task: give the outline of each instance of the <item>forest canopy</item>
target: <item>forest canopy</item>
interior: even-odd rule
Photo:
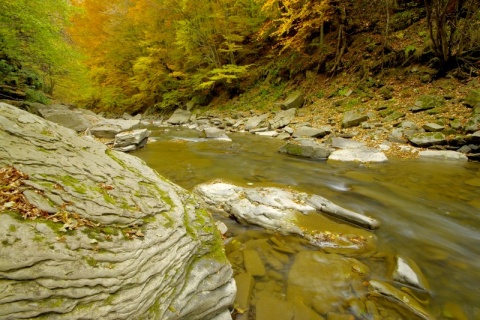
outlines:
[[[378,74],[389,68],[415,63],[421,63],[435,70],[439,78],[455,68],[458,74],[478,74],[480,50],[480,0],[417,0],[413,1],[391,0],[236,0],[113,0],[109,1],[85,0],[0,0],[0,73],[4,85],[23,87],[39,101],[50,95],[98,110],[135,113],[147,110],[171,110],[190,101],[204,105],[217,95],[235,96],[264,81],[274,84],[304,76],[308,72],[333,75],[343,72],[355,73],[360,77]],[[403,30],[416,24],[415,33],[406,34]]]

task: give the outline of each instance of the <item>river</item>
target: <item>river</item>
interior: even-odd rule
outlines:
[[[366,164],[323,161],[311,161],[281,154],[276,151],[284,142],[275,139],[240,133],[230,135],[233,141],[205,141],[198,138],[198,132],[182,128],[152,128],[152,136],[156,141],[133,154],[144,160],[148,165],[173,182],[189,190],[198,184],[217,179],[221,179],[242,186],[267,186],[288,187],[301,191],[320,195],[344,207],[373,217],[381,221],[382,227],[374,232],[378,238],[378,251],[405,256],[415,261],[424,273],[431,287],[432,301],[429,307],[439,319],[480,319],[480,163],[474,163],[395,159],[379,164]],[[233,226],[235,234],[250,228]],[[251,227],[259,238],[262,231]]]

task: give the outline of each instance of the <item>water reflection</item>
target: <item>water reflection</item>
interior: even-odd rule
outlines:
[[[293,187],[298,190],[321,195],[349,209],[369,215],[382,221],[382,227],[377,231],[379,252],[397,253],[412,259],[420,266],[430,283],[433,292],[432,309],[439,318],[448,319],[462,318],[462,309],[470,319],[480,318],[478,299],[480,295],[480,185],[480,163],[456,163],[410,160],[392,160],[386,163],[369,165],[353,163],[315,162],[278,154],[277,149],[283,143],[278,140],[246,134],[231,134],[232,141],[197,141],[198,132],[182,129],[172,129],[167,132],[155,128],[153,134],[159,140],[134,153],[164,176],[187,189],[192,189],[195,185],[215,179],[222,179],[240,185]],[[272,237],[261,230],[242,227],[232,222],[228,222],[231,232],[247,242],[252,239]],[[371,263],[369,267],[380,276],[385,274],[384,265]],[[296,250],[316,250],[305,244],[299,248],[298,242]]]

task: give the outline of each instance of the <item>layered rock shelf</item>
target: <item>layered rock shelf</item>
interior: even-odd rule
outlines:
[[[236,290],[230,265],[226,259],[220,235],[209,214],[204,210],[190,193],[164,179],[135,157],[108,149],[104,144],[78,136],[75,131],[65,128],[9,105],[0,103],[0,168],[22,173],[16,183],[8,186],[8,175],[2,181],[2,205],[0,213],[0,240],[3,244],[0,259],[0,279],[2,286],[0,293],[0,319],[29,319],[42,316],[54,319],[232,319],[228,308],[232,305]]]

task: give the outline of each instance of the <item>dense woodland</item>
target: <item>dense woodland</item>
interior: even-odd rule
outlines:
[[[207,106],[214,98],[227,100],[252,91],[275,98],[278,91],[303,85],[305,79],[319,75],[331,77],[342,74],[361,79],[380,77],[386,70],[417,64],[429,69],[433,79],[448,76],[464,79],[478,75],[480,67],[480,0],[207,0],[203,1],[185,0],[0,0],[0,99],[26,99],[41,102],[56,99],[100,111],[137,113],[169,111],[190,101]],[[317,85],[311,94],[321,94],[322,87]]]

